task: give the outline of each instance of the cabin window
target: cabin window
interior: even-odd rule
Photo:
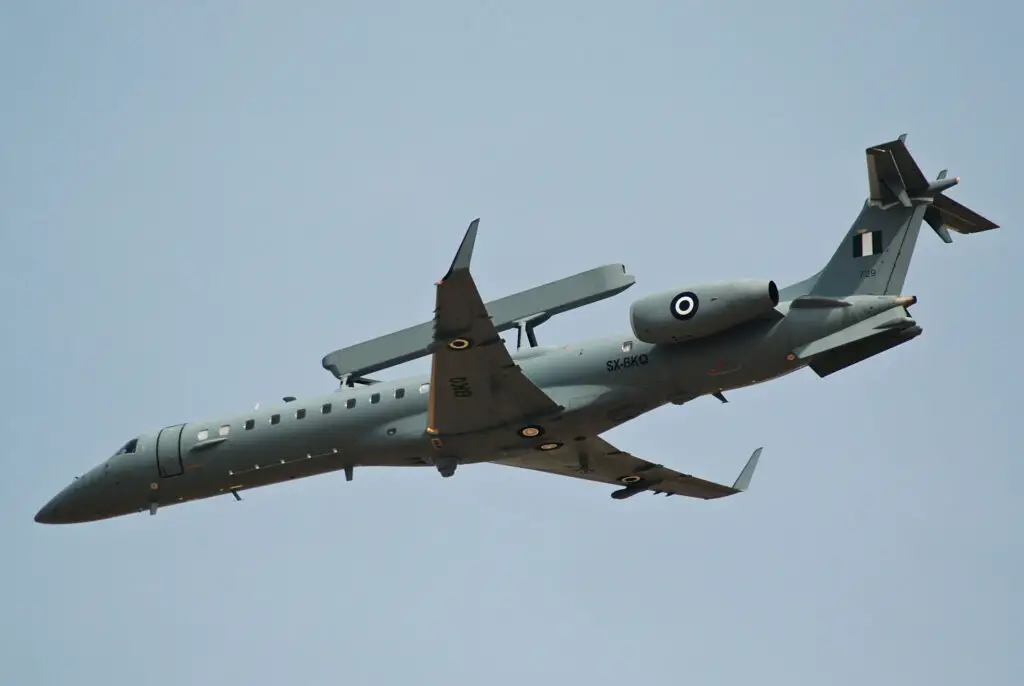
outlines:
[[[270,424],[274,425],[279,424],[280,420],[280,414],[273,414],[270,418]]]
[[[622,352],[627,353],[631,351],[633,346],[633,342],[631,341],[626,341],[621,344],[621,348]]]
[[[380,400],[380,393],[374,393],[371,395],[370,402],[373,404],[377,404]]]
[[[405,389],[403,388],[396,388],[394,392],[394,396],[397,400],[398,399],[404,398],[405,394]]]
[[[321,410],[322,414],[329,414],[331,411],[332,407],[331,403],[326,403],[322,406]]]
[[[209,436],[209,432],[206,428],[198,432],[197,436],[197,440],[202,441],[206,441]]]
[[[221,436],[226,436],[229,434],[230,430],[230,426],[228,425],[223,425],[218,429],[218,434]]]
[[[255,420],[253,419],[247,419],[244,424],[244,429],[246,430],[250,430],[254,428],[255,424]]]
[[[350,398],[346,400],[346,408],[350,409],[354,408],[356,403],[356,399],[354,398]]]
[[[422,394],[426,394],[429,390],[429,383],[423,383],[419,388],[419,393]]]
[[[296,420],[297,419],[301,419],[305,418],[306,414],[306,410],[305,408],[301,408],[295,411]]]

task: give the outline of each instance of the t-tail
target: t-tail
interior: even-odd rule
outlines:
[[[904,134],[895,140],[866,149],[869,194],[860,213],[825,268],[810,278],[781,290],[780,299],[803,311],[809,308],[820,312],[845,310],[850,324],[793,350],[795,357],[808,362],[810,367],[821,376],[829,375],[913,339],[923,332],[907,310],[917,299],[903,294],[903,288],[922,224],[926,222],[945,243],[951,243],[950,231],[969,234],[995,229],[999,226],[943,194],[960,182],[959,177],[949,178],[943,169],[932,182],[926,178],[907,149]],[[862,307],[867,314],[872,306],[883,310],[864,319],[856,311]]]
[[[927,223],[945,243],[951,243],[950,230],[962,234],[971,234],[998,228],[996,224],[943,194],[960,182],[960,177],[950,178],[943,169],[932,182],[927,179],[906,147],[906,133],[897,139],[866,149],[869,194],[860,213],[826,267],[813,277],[783,290],[782,299],[791,299],[799,295],[838,297],[853,295],[901,295],[922,223]]]

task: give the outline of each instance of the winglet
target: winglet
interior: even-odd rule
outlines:
[[[476,238],[478,226],[480,220],[477,218],[471,222],[449,269],[442,281],[447,279],[454,273],[458,271],[468,271]]]
[[[752,453],[745,466],[737,478],[732,487],[735,491],[743,492],[748,489],[753,475],[758,463],[763,447],[759,447]]]

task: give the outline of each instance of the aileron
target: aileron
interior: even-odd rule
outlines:
[[[593,437],[574,445],[566,445],[550,451],[535,451],[494,461],[496,464],[527,469],[603,483],[623,486],[611,494],[612,498],[621,500],[645,492],[667,495],[678,495],[706,500],[721,498],[747,490],[761,454],[762,448],[755,449],[732,487],[692,476],[646,460],[620,450],[600,437]]]

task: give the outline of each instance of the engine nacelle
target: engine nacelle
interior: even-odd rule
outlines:
[[[711,283],[654,294],[635,301],[629,310],[633,334],[641,341],[653,344],[664,344],[688,341],[721,332],[764,315],[773,309],[779,302],[779,291],[774,281],[756,280],[735,281]]]

